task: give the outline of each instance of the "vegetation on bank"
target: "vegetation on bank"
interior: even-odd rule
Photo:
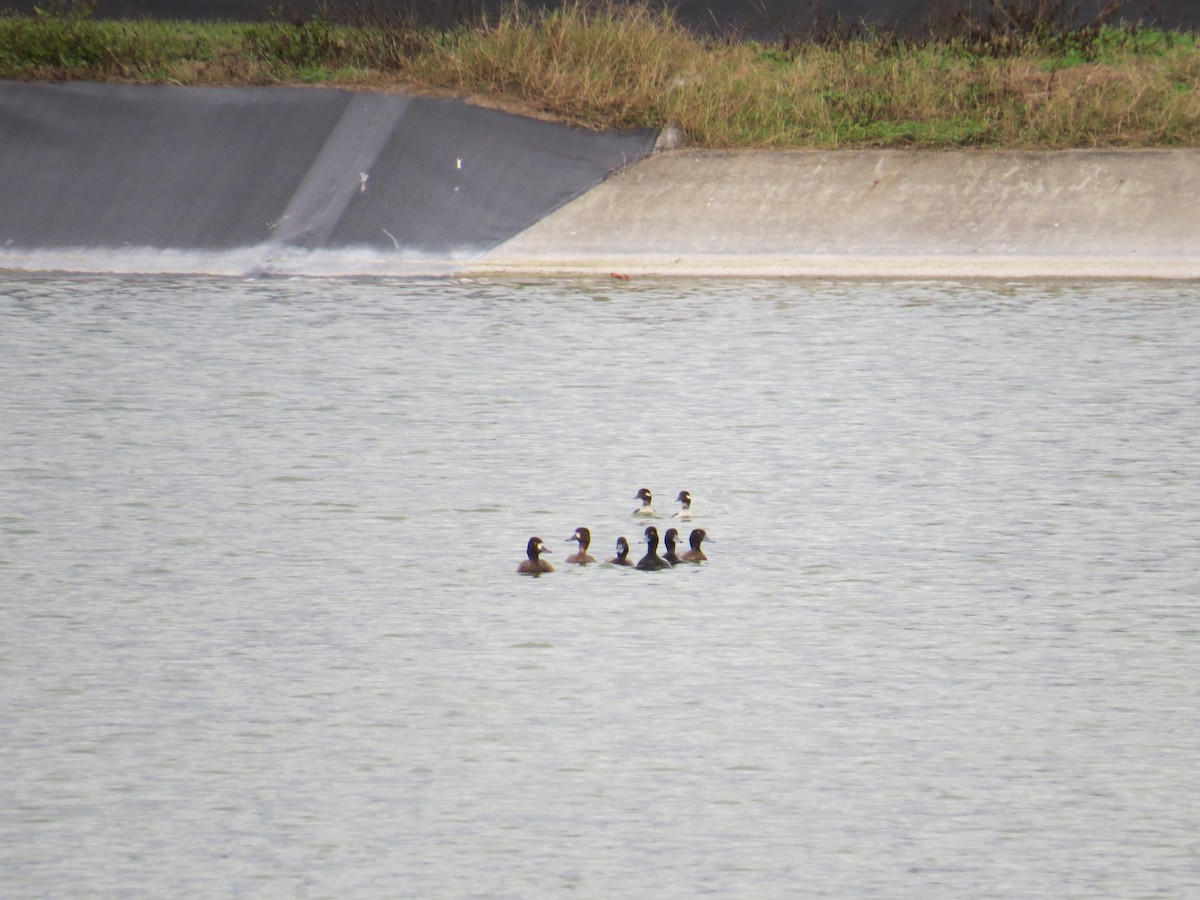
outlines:
[[[1077,27],[1045,17],[968,23],[921,39],[834,25],[767,45],[749,40],[699,36],[653,5],[576,1],[554,11],[537,11],[515,4],[493,19],[435,31],[396,16],[354,21],[323,14],[306,20],[248,23],[97,19],[86,2],[64,0],[32,15],[0,14],[0,78],[24,80],[95,80],[203,85],[309,84],[459,95],[518,112],[553,117],[594,128],[677,125],[692,145],[711,147],[1008,147],[1031,148],[1200,146],[1200,48],[1195,34],[1096,23]],[[996,9],[1018,0],[990,0]]]

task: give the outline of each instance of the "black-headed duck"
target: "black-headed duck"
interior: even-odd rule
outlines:
[[[659,537],[657,529],[653,526],[648,526],[645,530],[645,542],[647,546],[647,551],[644,557],[637,563],[636,568],[643,570],[658,570],[671,568],[671,564],[663,559],[658,554]]]

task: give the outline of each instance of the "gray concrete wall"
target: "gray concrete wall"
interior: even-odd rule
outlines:
[[[777,152],[670,152],[628,168],[473,263],[471,271],[502,273],[598,273],[672,275],[768,275],[893,277],[1026,276],[1200,278],[1200,150],[1159,151],[969,152],[887,151]]]
[[[582,274],[866,276],[870,277],[1051,276],[1200,278],[1200,150],[1047,152],[668,152],[643,158],[655,140],[653,132],[592,133],[445,100],[312,89],[0,84],[0,268],[119,272],[184,272],[314,274]]]
[[[458,100],[308,88],[218,88],[80,83],[32,84],[0,82],[0,268],[124,271],[278,272],[311,274],[441,272],[500,243],[596,184],[609,172],[651,151],[656,134],[651,130],[601,134],[471,106]]]

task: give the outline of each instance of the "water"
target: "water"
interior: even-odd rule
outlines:
[[[666,282],[472,283],[7,277],[0,281],[0,893],[6,897],[129,896],[693,897],[878,897],[1187,896],[1200,889],[1200,680],[1200,461],[1200,286],[1189,284]],[[664,529],[680,488],[695,496],[695,524],[710,532],[709,564],[662,573],[560,566],[575,526],[588,525],[602,559],[624,533],[640,556],[634,492],[652,488]],[[549,543],[560,571],[535,580],[514,574],[532,533]]]

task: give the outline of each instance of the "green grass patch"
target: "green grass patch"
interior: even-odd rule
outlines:
[[[256,24],[94,19],[85,3],[76,2],[30,16],[0,13],[0,78],[28,80],[79,79],[190,84],[310,84],[451,94],[518,112],[554,117],[590,128],[678,125],[693,144],[708,147],[991,147],[1200,146],[1200,47],[1195,34],[1136,28],[1038,29],[986,33],[977,30],[918,40],[868,32],[852,38],[792,40],[771,46],[749,41],[706,39],[684,29],[671,14],[648,6],[575,3],[548,12],[513,5],[494,18],[442,31],[419,29],[402,17],[363,22],[317,16],[298,22],[282,20]]]

